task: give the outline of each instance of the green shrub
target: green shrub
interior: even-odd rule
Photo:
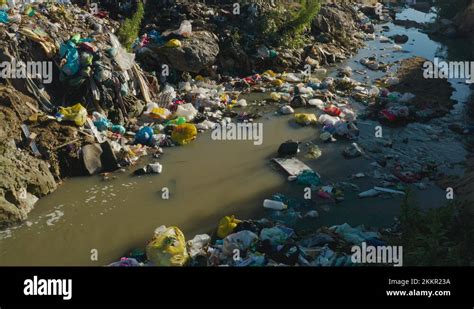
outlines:
[[[139,2],[136,11],[131,18],[127,18],[123,23],[120,28],[118,32],[118,37],[123,46],[128,50],[130,50],[134,42],[139,35],[142,21],[144,16],[144,6],[142,2]]]
[[[403,247],[404,261],[404,266],[470,266],[474,260],[474,230],[472,208],[468,203],[451,203],[445,206],[424,211],[418,208],[411,199],[411,194],[407,194],[407,197],[401,207],[400,222],[400,228],[401,234],[400,243]]]
[[[271,43],[277,46],[292,47],[302,47],[309,40],[305,35],[306,30],[310,29],[312,22],[319,12],[320,8],[320,0],[299,0],[298,5],[294,5],[289,7],[281,2],[275,2],[279,5],[265,13],[263,25],[261,32]]]

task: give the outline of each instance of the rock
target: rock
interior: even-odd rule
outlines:
[[[362,155],[363,153],[362,149],[355,143],[352,143],[352,144],[344,149],[343,153],[344,157],[349,158],[356,158]]]
[[[408,42],[409,38],[407,35],[397,35],[399,34],[389,37],[397,44],[404,44]]]
[[[305,107],[307,104],[307,102],[305,98],[301,96],[297,95],[299,96],[295,96],[290,103],[290,106],[294,108],[303,107]]]
[[[279,157],[293,156],[297,154],[299,149],[299,143],[295,141],[290,140],[280,145],[278,152]]]
[[[134,175],[137,176],[139,176],[149,174],[159,174],[162,172],[162,168],[163,168],[161,164],[157,162],[153,163],[151,163],[142,168],[139,169],[134,171]]]
[[[474,30],[474,3],[472,0],[470,4],[465,10],[462,10],[454,19],[454,23],[459,31],[464,34],[469,34],[473,32]]]
[[[453,21],[452,21],[448,19],[441,19],[440,22],[440,24],[446,27],[447,26],[449,26],[453,25]]]
[[[448,128],[454,132],[460,134],[465,134],[465,132],[466,128],[460,124],[456,123],[453,123],[448,125]]]
[[[205,69],[210,68],[216,61],[219,50],[218,40],[217,36],[210,32],[206,31],[196,31],[188,38],[183,40],[181,47],[172,48],[161,46],[157,47],[153,46],[148,47],[152,50],[161,58],[168,63],[175,69],[186,72],[198,73]]]
[[[57,185],[54,178],[45,162],[32,156],[26,152],[17,149],[13,141],[0,140],[0,175],[0,227],[5,227],[13,224],[22,222],[27,218],[27,214],[32,210],[38,198],[47,195],[56,189]]]
[[[443,35],[447,37],[455,37],[457,35],[457,31],[455,27],[453,26],[448,27],[446,30],[443,31]]]

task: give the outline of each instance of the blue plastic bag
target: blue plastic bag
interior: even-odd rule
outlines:
[[[125,134],[126,130],[122,125],[114,125],[111,127],[111,131],[115,133],[118,133],[122,135]]]
[[[164,44],[165,42],[163,38],[159,32],[155,30],[152,30],[147,33],[149,34],[147,34],[151,41],[152,41],[157,44]]]
[[[96,127],[97,127],[98,131],[106,131],[110,126],[111,128],[112,124],[108,119],[104,118],[100,118],[100,119],[93,122]]]
[[[61,69],[66,75],[71,76],[76,74],[80,69],[80,65],[79,54],[75,44],[71,41],[69,41],[66,43],[61,44],[59,54],[61,58],[65,58],[67,62],[63,66]]]
[[[0,22],[3,23],[8,23],[9,21],[8,15],[4,10],[0,10]]]
[[[154,132],[152,128],[150,127],[142,127],[136,135],[135,138],[135,142],[144,145],[148,145],[152,143],[153,141],[153,136]]]
[[[297,180],[299,184],[306,185],[312,185],[317,186],[321,184],[321,180],[319,175],[315,172],[310,170],[304,170],[304,171],[300,173],[297,177]]]

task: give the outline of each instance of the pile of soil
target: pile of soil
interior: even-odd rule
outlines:
[[[427,111],[428,113],[426,118],[431,118],[440,117],[446,115],[453,106],[455,102],[451,98],[454,89],[446,79],[439,78],[427,79],[424,76],[424,70],[423,66],[427,59],[420,57],[414,57],[401,61],[397,76],[401,83],[387,88],[392,92],[411,93],[417,96],[409,103],[418,111]]]

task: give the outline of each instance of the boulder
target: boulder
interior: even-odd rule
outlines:
[[[15,142],[12,140],[0,140],[0,228],[24,221],[27,217],[27,215],[33,208],[38,198],[48,194],[55,190],[57,186],[53,176],[50,171],[47,163],[29,154],[28,152],[17,149]]]
[[[467,34],[471,34],[474,30],[474,1],[471,0],[471,2],[468,7],[457,15],[454,19],[454,23],[459,31],[462,33]]]
[[[211,67],[216,61],[219,50],[218,40],[217,36],[210,32],[206,31],[195,31],[190,37],[186,38],[181,41],[181,46],[177,47],[156,46],[150,45],[149,48],[156,53],[159,57],[172,66],[176,70],[187,72],[198,73],[207,68]]]
[[[407,35],[397,35],[399,34],[392,36],[389,38],[393,39],[396,44],[404,44],[408,42],[409,38]]]

